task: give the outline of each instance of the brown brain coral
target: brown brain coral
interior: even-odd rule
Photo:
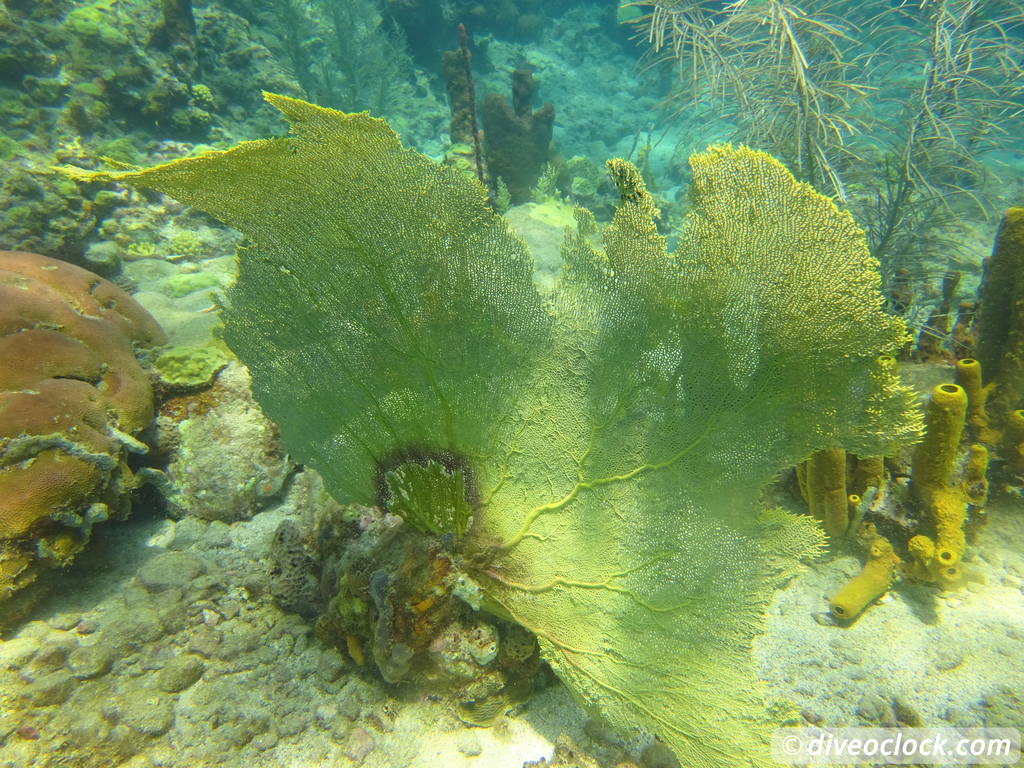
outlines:
[[[34,578],[40,566],[67,562],[85,543],[92,523],[124,510],[132,476],[124,460],[125,452],[146,450],[134,437],[153,421],[153,395],[148,376],[136,358],[135,348],[162,344],[166,338],[156,321],[122,289],[90,272],[67,263],[32,253],[0,251],[0,599]]]

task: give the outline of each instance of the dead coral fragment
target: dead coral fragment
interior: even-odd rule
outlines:
[[[135,347],[163,344],[164,334],[150,315],[119,287],[83,269],[51,258],[24,252],[0,252],[0,359],[12,362],[0,368],[0,599],[32,580],[41,565],[66,564],[88,539],[91,524],[107,518],[109,510],[123,511],[132,476],[124,462],[125,452],[144,452],[147,447],[133,437],[153,420],[153,396],[148,377],[136,358]]]

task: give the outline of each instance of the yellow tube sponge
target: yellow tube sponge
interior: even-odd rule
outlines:
[[[967,397],[967,423],[973,438],[982,443],[991,444],[997,442],[999,438],[999,434],[990,424],[986,408],[986,399],[993,385],[982,386],[982,368],[978,360],[971,358],[966,358],[958,361],[956,365],[956,383],[963,388]]]
[[[966,505],[964,496],[959,489],[947,489],[935,493],[929,506],[936,530],[935,553],[935,562],[939,569],[957,564],[960,560],[966,547],[966,540],[963,527],[966,517]]]
[[[938,551],[935,543],[930,537],[923,535],[918,535],[913,537],[908,541],[907,548],[910,559],[904,565],[905,575],[913,580],[927,582],[938,582],[943,588],[951,588],[959,585],[961,574],[959,564],[944,564],[936,556]]]
[[[968,400],[964,388],[953,384],[941,384],[934,389],[926,413],[926,433],[924,441],[915,450],[912,463],[912,492],[917,502],[930,515],[936,531],[934,563],[931,569],[934,574],[940,569],[957,565],[966,547],[963,525],[966,518],[966,498],[961,488],[953,486],[953,473],[956,463],[967,410]]]
[[[868,488],[881,489],[885,481],[885,473],[884,458],[880,456],[857,457],[853,473],[848,488],[850,492],[861,496],[865,495]]]
[[[930,506],[935,495],[950,488],[967,407],[967,397],[963,388],[953,384],[942,384],[934,388],[926,413],[926,432],[924,440],[916,448],[912,462],[912,490],[917,501],[926,506]]]
[[[910,578],[921,581],[930,581],[934,580],[933,566],[935,550],[934,540],[925,535],[916,535],[907,542],[907,550],[910,557],[909,562],[905,564],[906,573]]]
[[[964,467],[961,484],[966,501],[976,507],[983,507],[987,500],[989,484],[986,476],[989,463],[989,452],[986,446],[979,444],[973,444],[970,448],[970,452]]]
[[[864,526],[869,542],[869,557],[862,570],[836,593],[830,601],[830,610],[837,619],[847,620],[855,618],[869,605],[890,588],[900,561],[889,541],[877,533],[873,525],[868,524]]]
[[[860,507],[863,502],[861,495],[850,493],[847,498],[848,508],[848,513],[851,519],[855,517],[859,513]]]
[[[846,455],[844,449],[826,449],[813,454],[806,465],[806,484],[809,508],[812,516],[821,521],[826,532],[831,539],[838,539],[845,535],[849,521],[846,485]]]

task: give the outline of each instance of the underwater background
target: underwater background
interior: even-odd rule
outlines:
[[[1003,0],[650,2],[503,0],[0,0],[0,767],[28,766],[770,766],[773,729],[809,726],[1012,728],[1024,727],[1024,8]]]

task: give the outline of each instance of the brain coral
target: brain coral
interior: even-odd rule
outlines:
[[[166,338],[156,321],[121,288],[75,265],[31,253],[0,251],[0,414],[0,600],[33,579],[42,566],[66,563],[86,543],[91,524],[125,508],[132,477],[124,459],[126,451],[144,452],[147,448],[134,437],[153,420],[153,395],[148,376],[135,357],[135,348],[162,344]]]

